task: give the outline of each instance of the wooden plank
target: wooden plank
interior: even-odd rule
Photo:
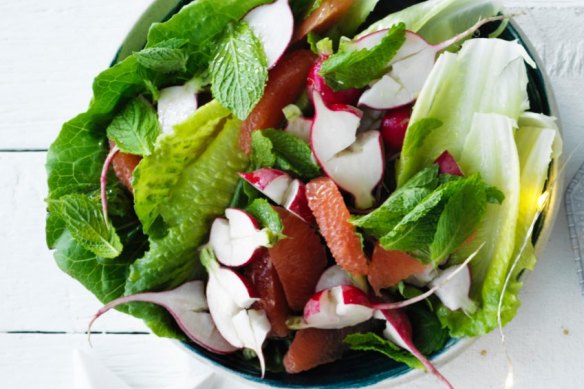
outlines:
[[[85,109],[91,97],[91,83],[96,74],[108,66],[110,61],[129,29],[151,1],[147,0],[122,1],[116,0],[53,0],[49,3],[30,0],[17,2],[0,2],[0,14],[16,16],[6,18],[0,43],[0,52],[11,53],[10,61],[0,61],[0,115],[2,119],[0,123],[0,149],[45,149],[57,135],[62,123]],[[572,74],[582,77],[584,44],[578,37],[584,36],[584,0],[546,1],[542,0],[516,1],[503,1],[515,12],[524,12],[524,16],[517,18],[543,56],[548,70],[562,77]],[[21,29],[23,23],[34,28]],[[555,9],[550,13],[548,7],[551,3]],[[570,90],[577,90],[576,85],[571,84]]]

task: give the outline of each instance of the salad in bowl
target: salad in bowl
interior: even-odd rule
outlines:
[[[180,340],[199,355],[249,379],[280,386],[366,385],[414,369],[424,369],[451,386],[430,360],[462,338],[481,336],[511,321],[518,309],[522,273],[535,265],[543,215],[550,217],[562,140],[535,63],[498,1],[440,0],[389,3],[373,0],[197,0],[179,2],[162,22],[151,24],[144,47],[118,57],[113,65],[96,77],[89,109],[64,124],[47,157],[48,184],[47,242],[59,267],[80,282],[105,304],[89,323],[113,308],[143,319],[156,335]]]

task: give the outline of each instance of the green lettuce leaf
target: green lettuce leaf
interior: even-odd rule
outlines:
[[[515,235],[518,222],[520,191],[520,165],[514,134],[515,121],[503,115],[476,113],[459,161],[461,168],[468,173],[479,172],[487,183],[500,189],[505,194],[505,199],[501,205],[488,205],[486,212],[477,229],[475,239],[455,254],[454,261],[462,261],[480,245],[485,244],[470,263],[472,278],[470,297],[480,307],[469,316],[460,311],[451,311],[442,306],[437,310],[441,322],[449,328],[452,336],[478,336],[486,333],[497,327],[497,309],[503,286],[512,262],[515,245]],[[509,320],[515,313],[517,305],[505,307],[505,319]]]
[[[432,44],[438,43],[468,29],[479,20],[496,15],[502,11],[501,5],[498,1],[490,0],[427,0],[419,3],[389,15],[370,26],[358,35],[357,38],[367,35],[373,32],[388,28],[398,23],[404,23],[407,29],[418,33]]]
[[[455,54],[446,52],[440,56],[417,99],[410,121],[413,125],[408,128],[398,168],[398,186],[404,185],[410,177],[423,168],[432,164],[441,153],[447,150],[458,162],[475,113],[497,113],[516,121],[529,105],[526,86],[528,80],[524,61],[534,65],[522,46],[515,42],[510,42],[497,39],[473,39],[466,42],[459,53]],[[420,147],[410,147],[410,144],[419,144],[419,138],[410,134],[410,130],[419,120],[433,118],[438,120],[443,124],[429,133]]]
[[[335,28],[340,35],[349,36],[353,36],[356,31],[365,21],[371,12],[373,11],[379,0],[354,0],[350,8],[337,24]]]
[[[169,222],[160,218],[161,205],[166,202],[178,183],[185,178],[185,168],[193,163],[206,149],[210,143],[221,129],[222,122],[229,116],[229,111],[216,101],[212,101],[201,107],[188,119],[184,122],[175,126],[173,133],[162,136],[159,140],[154,153],[144,158],[140,163],[134,173],[134,194],[135,210],[143,226],[145,232],[152,233],[154,227],[160,229]]]
[[[218,135],[205,149],[196,160],[184,167],[180,173],[180,178],[165,201],[160,203],[159,209],[167,227],[166,235],[159,237],[150,237],[150,250],[141,258],[136,260],[130,267],[130,272],[125,288],[126,295],[154,289],[168,289],[179,285],[188,280],[202,276],[203,272],[197,257],[197,250],[207,237],[212,221],[223,213],[233,196],[238,178],[237,173],[244,170],[249,162],[244,154],[239,151],[239,128],[242,122],[229,116],[224,122]],[[138,309],[132,308],[133,313]]]
[[[334,90],[338,90],[352,88],[361,88],[367,86],[370,82],[383,76],[386,72],[389,66],[390,61],[394,56],[402,45],[405,40],[405,24],[397,24],[390,29],[379,44],[369,49],[363,49],[352,51],[341,51],[331,56],[322,64],[320,73],[325,79],[328,85]]]
[[[234,26],[229,25],[210,64],[210,70],[212,83],[211,87],[213,95],[220,103],[231,110],[236,116],[242,120],[246,118],[262,96],[268,77],[267,59],[260,41],[245,22],[241,22]]]

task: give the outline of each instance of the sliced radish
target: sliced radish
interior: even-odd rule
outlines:
[[[272,68],[278,61],[285,51],[292,38],[294,23],[293,15],[287,0],[276,0],[275,2],[259,6],[250,11],[243,19],[248,25],[261,42],[267,58],[268,68]]]
[[[315,293],[325,289],[329,289],[338,286],[342,286],[346,285],[355,286],[364,292],[367,293],[369,289],[365,276],[356,276],[347,272],[338,265],[333,265],[324,271],[319,279],[315,288]]]
[[[265,372],[265,364],[262,349],[262,345],[271,328],[270,324],[263,310],[253,310],[249,309],[255,302],[259,300],[248,282],[242,276],[231,269],[221,267],[214,257],[209,248],[204,248],[201,253],[201,261],[209,273],[209,279],[207,285],[207,299],[210,313],[221,335],[233,346],[237,348],[245,347],[255,351],[260,361],[262,376]]]
[[[313,295],[307,303],[304,309],[304,323],[300,328],[338,329],[355,325],[370,319],[373,315],[373,310],[369,305],[369,301],[367,295],[360,289],[351,285],[342,285],[320,291]]]
[[[391,65],[391,70],[379,80],[372,83],[369,89],[364,92],[358,104],[381,110],[395,108],[411,102],[417,97],[433,67],[438,54],[452,45],[461,41],[476,31],[482,26],[490,22],[504,20],[504,16],[482,19],[467,30],[443,42],[433,45],[425,41],[422,37],[411,31],[406,31],[405,42],[388,65]],[[387,33],[388,30],[381,30],[363,37],[348,46],[350,50],[373,47],[379,43]]]
[[[471,275],[469,266],[465,265],[464,270],[456,272],[459,266],[452,266],[442,271],[439,276],[430,283],[430,286],[442,285],[435,293],[445,306],[451,310],[463,309],[465,313],[469,314],[475,311],[477,307],[475,303],[469,298],[469,294],[471,285]],[[443,281],[448,280],[448,282]]]
[[[311,131],[311,144],[314,155],[325,172],[339,186],[353,195],[357,208],[370,208],[374,203],[374,198],[371,193],[382,177],[384,168],[383,151],[380,135],[378,131],[369,131],[356,135],[360,122],[362,112],[348,105],[334,105],[328,109],[319,93],[313,93],[313,98],[315,109],[315,117]]]
[[[236,267],[242,266],[250,262],[258,255],[263,247],[268,247],[270,243],[270,238],[268,230],[260,230],[257,221],[249,214],[242,210],[230,208],[225,211],[227,219],[219,218],[215,219],[212,225],[210,235],[210,245],[213,249],[218,260],[223,264],[227,266]]]
[[[310,144],[310,129],[311,129],[313,120],[304,117],[301,110],[295,105],[287,105],[283,110],[285,116],[287,121],[287,125],[285,131],[296,136],[301,139]]]
[[[434,375],[449,388],[454,388],[450,383],[436,368],[415,346],[413,342],[411,325],[408,318],[404,312],[400,310],[379,310],[375,312],[374,317],[386,321],[386,326],[383,332],[385,337],[400,347],[408,351],[418,359],[426,369]]]
[[[334,92],[326,83],[325,79],[320,74],[320,70],[323,63],[329,56],[323,55],[313,64],[309,72],[307,82],[307,92],[309,99],[312,99],[313,93],[318,92],[327,106],[330,106],[336,104],[341,104],[354,105],[358,100],[363,90],[352,88]]]
[[[460,167],[452,155],[448,151],[444,151],[435,161],[439,166],[439,170],[441,174],[448,174],[458,176],[464,176],[464,175]]]
[[[311,145],[316,157],[321,163],[330,160],[338,153],[344,150],[350,146],[355,142],[357,129],[358,129],[363,112],[351,106],[338,104],[328,107],[319,93],[313,92],[313,100],[315,111],[315,116],[311,132]]]
[[[97,312],[89,323],[88,334],[91,334],[91,327],[95,320],[111,309],[123,304],[134,302],[147,302],[163,306],[173,317],[180,328],[191,341],[212,352],[220,354],[227,354],[238,350],[222,336],[210,314],[206,312],[209,308],[205,296],[203,281],[190,281],[170,291],[141,293],[128,296],[124,296],[112,301],[103,307]]]
[[[158,117],[162,128],[163,133],[173,133],[173,126],[183,122],[187,119],[197,110],[198,105],[196,93],[198,87],[193,83],[187,83],[181,86],[174,86],[165,88],[161,90],[157,106]]]
[[[265,373],[265,360],[262,349],[262,346],[271,328],[270,323],[264,311],[249,309],[251,310],[240,310],[233,318],[233,323],[238,336],[241,340],[244,347],[253,350],[256,354],[260,362],[261,372],[263,377]]]
[[[286,173],[277,169],[263,168],[249,173],[240,173],[241,177],[277,204],[282,206],[306,222],[311,223],[314,221],[314,217],[308,205],[305,189],[305,184],[301,181],[297,179],[293,179]]]

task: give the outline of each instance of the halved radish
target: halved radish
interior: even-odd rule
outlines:
[[[442,285],[435,293],[445,306],[451,310],[463,309],[464,313],[471,313],[475,311],[477,307],[475,303],[469,298],[469,294],[471,285],[471,275],[469,265],[465,265],[464,270],[457,272],[458,266],[452,266],[440,272],[439,276],[430,282],[430,286]],[[444,281],[448,279],[448,283]]]
[[[504,16],[483,19],[467,30],[443,42],[433,45],[425,41],[422,37],[411,31],[406,31],[406,39],[403,45],[390,62],[391,70],[379,80],[373,83],[369,89],[364,92],[359,101],[359,105],[363,105],[376,109],[389,109],[401,106],[411,102],[417,97],[433,67],[438,54],[452,45],[461,41],[473,33],[486,23],[503,20]],[[363,37],[349,46],[352,49],[370,48],[378,44],[386,34],[388,30],[381,30]]]
[[[259,6],[250,11],[243,19],[248,25],[261,42],[267,58],[268,68],[272,68],[278,61],[285,51],[292,37],[294,26],[294,22],[293,15],[287,0],[277,0],[272,3]]]
[[[313,99],[315,110],[315,116],[311,132],[311,144],[314,155],[325,172],[339,186],[353,195],[357,208],[370,208],[374,203],[374,199],[371,193],[382,177],[384,168],[383,151],[379,131],[368,131],[357,135],[362,112],[348,105],[337,104],[327,108],[319,93],[313,92]]]
[[[100,309],[90,321],[87,333],[91,334],[91,327],[95,320],[111,309],[123,304],[134,302],[148,302],[162,306],[172,315],[181,329],[189,339],[209,351],[220,354],[227,354],[238,350],[222,336],[211,316],[207,311],[209,309],[205,295],[205,287],[203,281],[190,281],[170,291],[156,292],[147,292],[121,297],[110,302]]]
[[[310,129],[311,129],[313,120],[303,116],[302,112],[298,106],[294,105],[288,105],[282,110],[286,118],[287,122],[286,128],[284,130],[289,133],[294,135],[310,144]]]
[[[227,266],[236,267],[242,266],[253,260],[259,253],[263,247],[268,247],[270,243],[270,236],[267,230],[260,230],[257,221],[249,214],[242,210],[232,208],[228,208],[225,212],[227,219],[217,218],[212,224],[209,243],[218,259],[221,263]]]
[[[447,174],[459,176],[464,176],[464,175],[460,167],[452,155],[448,151],[444,151],[435,161],[439,166],[439,170],[441,174]]]
[[[405,135],[409,122],[412,111],[412,105],[404,105],[404,106],[389,110],[384,115],[380,127],[380,131],[386,147],[393,152],[400,152],[403,146]]]
[[[310,100],[314,92],[318,92],[327,106],[330,106],[334,104],[341,104],[354,105],[358,100],[362,92],[360,89],[352,88],[334,92],[326,83],[325,79],[320,74],[320,70],[323,63],[329,56],[320,56],[318,60],[312,66],[308,74],[307,85],[307,93]]]
[[[314,218],[311,211],[308,206],[305,190],[305,184],[301,181],[297,179],[292,179],[287,173],[277,169],[267,168],[262,168],[253,172],[243,173],[239,173],[241,177],[277,204],[282,206],[300,218],[308,223],[314,223]]]

